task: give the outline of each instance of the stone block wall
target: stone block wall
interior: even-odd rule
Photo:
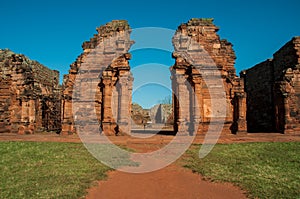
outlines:
[[[51,70],[36,61],[32,61],[23,55],[15,53],[9,50],[0,50],[0,86],[1,90],[0,95],[0,126],[1,132],[24,133],[31,133],[39,131],[45,131],[52,130],[59,131],[61,127],[60,116],[60,88],[58,83],[59,79],[59,75],[58,71]]]
[[[128,52],[133,43],[130,39],[130,35],[131,29],[126,20],[115,20],[97,28],[97,33],[89,41],[82,43],[83,52],[70,67],[69,74],[65,76],[63,87],[62,112],[62,130],[63,134],[72,134],[77,132],[96,133],[103,133],[107,135],[126,134],[130,134],[131,118],[130,119],[131,107],[131,97],[132,83],[133,79],[130,72],[129,60],[131,56]]]
[[[248,111],[247,113],[248,127],[249,131],[258,132],[269,132],[274,131],[284,133],[293,133],[300,134],[300,53],[300,37],[295,37],[287,43],[274,54],[272,59],[268,60],[257,65],[250,69],[246,70],[244,78],[246,87],[245,88],[248,96],[247,101],[247,107]]]
[[[247,69],[247,74],[245,78],[245,88],[247,95],[247,114],[248,132],[270,132],[274,131],[274,110],[273,89],[274,81],[273,72],[274,74],[273,61],[271,60],[267,60],[259,64],[248,70]]]
[[[173,99],[174,121],[175,124],[174,129],[181,134],[205,133],[205,127],[211,123],[220,123],[220,125],[227,124],[223,132],[226,133],[246,132],[246,121],[245,114],[246,110],[243,83],[236,75],[234,65],[236,57],[231,43],[226,40],[220,38],[217,32],[219,28],[213,24],[213,19],[198,19],[194,18],[179,26],[173,38],[174,51],[173,56],[177,62],[171,67],[172,79],[172,85],[174,94]]]

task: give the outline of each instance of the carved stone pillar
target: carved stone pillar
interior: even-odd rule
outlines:
[[[66,135],[75,133],[76,132],[73,120],[72,100],[73,99],[63,99],[62,102],[62,132],[61,130],[62,135]]]
[[[237,100],[236,104],[237,114],[237,121],[235,122],[237,126],[236,133],[239,134],[243,133],[247,133],[247,129],[246,112],[246,94],[244,93],[236,93],[235,95],[235,99]]]
[[[131,130],[132,126],[131,128],[132,122],[131,116],[132,106],[132,95],[133,83],[134,79],[132,74],[133,73],[129,72],[130,76],[129,74],[128,83],[128,94],[129,94],[128,98],[128,102],[127,106],[129,107],[128,110],[129,114],[128,119],[129,117],[128,130],[128,131],[131,135]]]
[[[113,117],[114,121],[118,121],[118,117],[120,108],[119,108],[120,106],[119,101],[121,93],[120,89],[119,88],[118,83],[117,85],[112,87],[112,119]]]
[[[32,134],[34,130],[35,118],[35,103],[33,99],[23,99],[22,104],[22,105],[21,124],[18,131],[19,134]]]
[[[43,121],[44,123],[42,116],[43,116],[43,112],[42,99],[36,99],[35,102],[36,111],[35,126],[35,131],[39,131],[42,132],[44,130],[46,129],[43,127]]]
[[[202,92],[201,94],[202,86],[202,82],[201,77],[197,76],[194,76],[192,80],[194,84],[194,88],[193,111],[193,115],[194,133],[196,134],[202,131],[201,120],[201,119],[203,116],[203,109],[202,104],[203,106]]]
[[[180,135],[188,135],[188,130],[189,130],[188,126],[190,121],[190,105],[189,92],[186,83],[187,83],[187,79],[185,75],[180,74],[176,74],[176,81],[177,87],[178,89],[176,94],[179,105],[179,110],[176,123],[177,123],[178,128],[178,132],[176,132]]]
[[[130,85],[129,80],[130,82],[130,76],[128,71],[125,71],[122,76],[119,77],[118,87],[119,93],[119,101],[118,120],[119,130],[121,134],[130,134],[131,132],[131,130],[130,115],[131,117],[130,110],[128,103],[129,104],[131,100],[130,99],[131,97],[129,89]]]
[[[292,122],[291,123],[290,110],[290,104],[289,99],[290,101],[289,93],[286,93],[286,95],[284,95],[284,108],[285,112],[284,119],[285,117],[284,133],[293,133],[293,131],[291,127],[290,129],[290,125]]]
[[[115,133],[115,128],[116,126],[113,121],[112,110],[112,83],[111,72],[109,71],[105,71],[103,75],[103,79],[102,82],[104,86],[103,91],[103,106],[104,108],[102,110],[103,115],[102,124],[102,133],[104,133],[106,135],[114,135]]]

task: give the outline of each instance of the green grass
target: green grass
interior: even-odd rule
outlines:
[[[250,198],[300,198],[300,143],[293,142],[289,143],[255,143],[233,144],[218,144],[208,156],[202,159],[198,156],[200,145],[196,145],[192,146],[183,159],[184,166],[191,169],[195,172],[202,174],[206,178],[213,181],[230,182],[246,190]]]
[[[99,161],[92,157],[82,144],[70,143],[27,142],[0,142],[0,198],[15,198],[78,198],[82,197],[86,194],[86,190],[97,180],[104,179],[109,168],[100,163]]]

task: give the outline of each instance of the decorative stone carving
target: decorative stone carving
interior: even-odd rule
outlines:
[[[67,134],[76,133],[75,120],[77,121],[76,126],[84,132],[99,129],[101,134],[110,135],[130,134],[131,130],[130,114],[131,108],[132,83],[133,79],[130,72],[130,67],[128,61],[132,56],[127,52],[133,43],[130,39],[130,34],[131,30],[126,20],[115,20],[101,27],[97,28],[98,34],[96,34],[88,42],[84,42],[82,46],[84,51],[71,66],[69,73],[65,78],[63,86],[63,100],[62,133]],[[81,86],[78,94],[73,92],[79,90],[74,88],[75,84]],[[82,87],[85,79],[91,86]],[[87,89],[91,89],[92,96],[87,97]],[[97,121],[91,120],[91,115],[96,115]],[[74,118],[73,114],[77,116],[84,115],[80,118]],[[73,106],[77,110],[72,110]],[[76,101],[76,106],[73,105]],[[90,108],[87,110],[87,105]]]
[[[240,99],[236,104],[236,108],[233,103],[235,96],[238,96],[237,92],[244,94],[243,87],[235,73],[234,64],[236,58],[231,44],[225,40],[221,40],[217,34],[218,29],[213,23],[213,19],[199,19],[193,18],[185,24],[180,25],[173,38],[173,44],[175,49],[173,56],[176,60],[175,66],[171,66],[174,96],[174,112],[175,124],[174,128],[180,134],[184,134],[184,132],[189,132],[189,134],[198,133],[204,133],[204,126],[208,125],[212,118],[216,121],[222,118],[226,122],[224,133],[233,133],[246,131],[246,120],[245,116],[246,108],[244,105],[245,101]],[[224,105],[219,103],[220,99],[224,99]],[[212,103],[215,106],[212,108]],[[186,82],[184,86],[183,82]]]

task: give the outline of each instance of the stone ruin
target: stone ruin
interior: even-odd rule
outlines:
[[[212,19],[192,19],[185,23],[180,25],[173,38],[175,64],[170,67],[173,93],[172,105],[174,124],[174,131],[181,135],[205,134],[210,126],[220,126],[208,124],[222,124],[223,128],[222,133],[265,132],[300,133],[300,37],[295,37],[274,54],[274,57],[251,68],[241,72],[240,77],[237,76],[234,66],[236,57],[231,43],[220,38],[217,33],[219,28],[214,25]],[[97,29],[97,33],[89,41],[82,43],[83,52],[70,67],[69,74],[64,76],[63,84],[61,89],[58,79],[59,73],[25,57],[7,50],[0,50],[0,72],[1,76],[0,87],[0,132],[25,133],[30,133],[42,131],[55,131],[64,134],[72,134],[78,132],[91,132],[102,133],[106,135],[122,135],[131,133],[131,115],[140,112],[132,108],[132,88],[133,78],[130,72],[129,61],[131,57],[128,51],[134,42],[130,40],[131,29],[126,20],[115,20]],[[140,116],[136,115],[136,120],[141,120]]]
[[[246,97],[243,80],[237,77],[234,66],[236,57],[231,44],[226,40],[221,40],[217,33],[219,28],[214,25],[212,19],[192,19],[185,23],[180,25],[173,38],[173,43],[175,50],[173,54],[176,62],[171,68],[172,75],[173,95],[174,124],[175,131],[181,134],[205,133],[209,124],[212,122],[212,118],[217,118],[213,123],[225,123],[223,130],[224,133],[234,132],[246,132]],[[220,109],[223,113],[220,115],[213,109]]]
[[[248,132],[270,132],[293,133],[300,133],[300,37],[295,37],[287,43],[273,55],[273,59],[269,59],[249,69],[242,72],[241,75],[244,79],[245,83],[245,90],[247,94],[247,110]]]
[[[151,120],[152,124],[164,124],[168,125],[169,124],[173,124],[173,113],[172,104],[163,104],[161,103],[154,106],[149,110],[150,114],[149,113]]]
[[[62,116],[62,134],[71,134],[76,132],[75,126],[80,129],[81,132],[98,131],[102,132],[106,135],[111,135],[130,134],[131,130],[131,106],[132,86],[133,78],[130,72],[130,67],[128,61],[132,56],[127,52],[133,43],[130,39],[130,34],[131,30],[126,20],[116,20],[97,28],[97,34],[87,42],[83,43],[82,47],[84,51],[71,66],[69,74],[64,77],[62,107],[63,111]],[[75,125],[75,119],[80,121]],[[77,89],[73,88],[76,82]],[[74,118],[75,114],[78,118]],[[74,106],[77,109],[73,110]]]
[[[161,128],[168,129],[168,130],[173,129],[173,117],[172,104],[165,104],[163,103],[157,104],[152,107],[148,109],[145,109],[138,104],[137,103],[133,103],[131,107],[132,128],[133,130],[137,130],[146,128],[151,130],[156,129],[163,129]]]
[[[7,132],[23,134],[30,134],[34,132],[51,131],[60,131],[61,127],[60,115],[61,111],[60,102],[59,71],[51,70],[35,61],[32,61],[23,55],[19,54],[16,54],[9,50],[0,50],[0,101],[0,132]]]

